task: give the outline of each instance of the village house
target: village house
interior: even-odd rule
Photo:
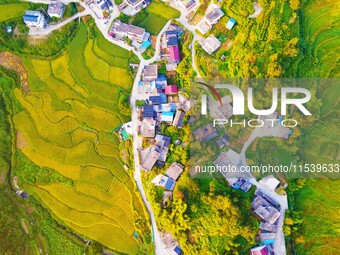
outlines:
[[[138,9],[142,8],[144,0],[124,0],[125,3],[130,6],[134,8],[134,9]]]
[[[175,46],[170,46],[169,49],[170,60],[175,63],[178,64],[180,63],[180,57],[179,48],[176,44]]]
[[[105,11],[103,10],[112,11],[113,9],[113,5],[111,1],[109,0],[97,0],[95,1],[97,6],[102,10]]]
[[[209,55],[216,51],[219,47],[220,47],[221,43],[214,35],[210,35],[209,37],[200,42],[200,43],[202,47]]]
[[[265,245],[261,245],[263,246],[258,246],[251,249],[250,252],[251,255],[269,255],[268,251]]]
[[[228,95],[221,98],[222,105],[218,102],[217,102],[210,97],[208,97],[209,111],[211,117],[217,119],[229,119],[232,115],[233,111],[233,107],[231,105],[231,99],[229,95]]]
[[[46,21],[44,15],[39,11],[27,10],[25,13],[23,18],[26,25],[31,28],[32,27],[40,28],[44,28],[46,25]]]
[[[178,94],[180,106],[184,112],[188,112],[190,109],[193,104],[194,106],[195,100],[191,99],[187,99],[187,97],[180,93]]]
[[[236,172],[232,172],[224,171],[222,173],[228,182],[230,186],[236,189],[239,189],[245,192],[248,192],[252,186],[252,184],[246,179],[240,176],[240,173]],[[213,162],[216,167],[221,167],[236,166],[239,170],[240,164],[239,159],[239,155],[234,151],[230,149],[227,152],[223,151],[220,154]]]
[[[182,249],[180,248],[179,243],[169,232],[164,232],[166,233],[162,233],[162,241],[165,246],[165,247],[167,251],[166,255],[182,255],[183,253]]]
[[[197,26],[197,28],[202,34],[206,34],[208,31],[212,29],[213,25],[217,23],[219,19],[221,19],[224,15],[223,11],[218,7],[216,5],[211,11],[207,12]]]
[[[174,112],[176,111],[178,107],[177,108],[177,104],[173,103],[168,103],[164,104],[161,104],[155,107],[158,109],[155,109],[159,112]]]
[[[152,118],[144,118],[141,122],[139,135],[143,137],[155,137],[156,127],[156,120],[155,120]]]
[[[226,134],[224,134],[220,137],[221,138],[217,140],[216,143],[219,147],[219,148],[223,148],[223,147],[231,145],[230,144],[230,140],[229,142],[228,135]]]
[[[144,106],[143,107],[142,117],[145,118],[151,118],[155,119],[156,117],[156,112],[154,111],[154,107],[150,105],[146,105]]]
[[[132,25],[126,24],[117,19],[115,19],[110,29],[109,34],[110,36],[119,40],[124,40],[125,38],[126,37],[130,39],[139,43],[142,43],[149,40],[150,34],[146,32],[144,28],[142,28]]]
[[[157,134],[155,137],[154,142],[150,147],[146,148],[140,148],[139,150],[140,160],[142,168],[148,171],[150,171],[157,161],[161,163],[165,162],[167,158],[167,152],[168,154],[171,139],[170,137],[163,135]],[[146,134],[151,136],[151,130],[150,133],[147,129]]]
[[[150,3],[150,1],[148,0],[124,0],[118,7],[119,11],[120,11],[126,15],[131,16],[133,16],[137,14],[142,8],[146,8]]]
[[[58,1],[52,1],[48,6],[47,12],[50,17],[62,18],[65,10],[65,8],[64,4]]]
[[[280,187],[280,181],[276,179],[273,175],[268,175],[270,176],[267,176],[261,179],[259,182],[260,183],[266,186],[270,189],[274,191],[278,188],[279,185]]]
[[[169,85],[165,87],[165,94],[169,96],[170,95],[176,95],[178,93],[178,89],[177,85]]]
[[[148,148],[143,148],[139,149],[139,151],[141,166],[142,168],[148,171],[151,171],[152,168],[160,157],[160,151],[158,147],[153,145]]]
[[[181,7],[187,10],[188,10],[194,6],[196,2],[194,1],[196,0],[177,0],[177,1]]]
[[[170,24],[168,28],[162,37],[162,48],[165,53],[164,57],[165,56],[169,55],[169,63],[171,64],[175,64],[177,68],[177,65],[180,61],[179,40],[180,37],[183,31],[182,30],[178,25],[174,24]]]
[[[153,185],[159,186],[171,191],[173,190],[176,184],[176,181],[162,174],[158,175],[152,180]]]
[[[180,164],[176,162],[175,162],[171,164],[171,165],[167,170],[165,174],[166,175],[161,174],[157,175],[152,181],[153,184],[157,186],[163,187],[168,190],[172,191],[174,188],[176,184],[176,181],[179,177],[183,171],[184,168],[185,167]]]
[[[184,166],[176,162],[173,162],[169,168],[168,168],[166,172],[166,176],[170,177],[171,178],[176,181],[177,181],[177,180],[183,171],[184,167]]]
[[[166,97],[165,93],[161,93],[157,95],[149,96],[149,103],[153,105],[155,105],[166,104],[167,102],[167,95]]]
[[[278,228],[278,225],[276,224],[272,224],[265,222],[260,222],[260,229],[264,231],[272,232],[276,233]]]
[[[280,212],[273,206],[267,201],[262,197],[256,197],[253,202],[253,207],[254,211],[260,219],[261,220],[270,224],[274,224],[280,216]]]
[[[158,66],[156,65],[148,65],[144,67],[142,74],[142,80],[145,81],[150,82],[148,81],[153,81],[157,80],[158,74]]]
[[[183,124],[184,117],[185,113],[183,111],[179,110],[177,110],[175,116],[174,120],[173,121],[172,125],[179,128],[182,128]]]
[[[274,243],[276,235],[275,233],[265,232],[262,231],[260,235],[261,242],[266,245],[269,245]]]
[[[170,111],[165,111],[161,113],[161,121],[167,123],[167,124],[171,124],[173,122],[174,116],[174,112]]]
[[[164,162],[166,161],[168,150],[169,152],[169,149],[171,138],[168,136],[157,134],[155,138],[155,143],[154,145],[158,147],[160,152],[159,159],[157,160]]]
[[[194,131],[193,134],[196,140],[200,141],[209,140],[214,138],[218,136],[218,134],[215,128],[212,124],[209,124],[205,126]]]

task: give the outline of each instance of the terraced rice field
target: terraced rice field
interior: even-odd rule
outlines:
[[[318,71],[316,77],[340,77],[340,50],[339,52],[340,44],[340,1],[328,0],[325,1],[308,1],[303,10],[304,23],[302,28],[304,34],[308,35],[309,42],[311,43],[311,53],[315,59],[315,66]]]
[[[102,48],[101,44],[102,38],[88,39],[87,29],[83,23],[65,53],[56,59],[44,60],[24,58],[23,62],[28,73],[29,93],[24,93],[19,87],[12,93],[24,110],[13,117],[16,128],[26,141],[20,149],[35,165],[52,169],[72,181],[73,185],[63,183],[24,185],[27,190],[41,200],[51,212],[54,217],[76,231],[101,243],[113,250],[126,254],[145,253],[145,244],[141,239],[150,234],[145,209],[129,174],[124,170],[119,148],[119,139],[112,131],[129,117],[121,114],[117,100],[120,93],[131,90],[132,78],[128,71],[129,53],[117,47]],[[134,232],[139,233],[140,239],[134,237]],[[116,79],[118,72],[120,79]]]

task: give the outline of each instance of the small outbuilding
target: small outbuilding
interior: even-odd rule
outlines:
[[[230,18],[226,25],[226,27],[229,31],[230,30],[235,26],[236,22],[236,20],[232,18]]]

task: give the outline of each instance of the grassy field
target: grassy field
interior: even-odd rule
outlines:
[[[150,32],[152,34],[157,35],[161,30],[167,22],[168,20],[177,18],[180,16],[180,12],[171,7],[166,5],[162,2],[152,1],[148,7],[146,9],[147,14],[148,12],[148,16],[140,23],[137,25],[139,26],[146,29],[146,31]]]
[[[29,4],[27,3],[15,3],[1,4],[0,2],[0,22],[19,17],[24,15],[25,11],[29,8]]]
[[[316,179],[318,180],[307,180],[305,187],[301,189],[296,197],[297,204],[297,208],[303,211],[303,222],[301,230],[305,238],[305,243],[298,246],[297,253],[300,254],[312,255],[319,254],[325,254],[325,250],[327,250],[327,254],[334,255],[338,254],[340,247],[339,239],[340,217],[339,211],[340,209],[340,180]]]
[[[46,183],[33,181],[21,183],[27,191],[41,201],[56,219],[76,231],[101,243],[112,250],[127,254],[150,254],[149,244],[143,240],[150,240],[150,231],[146,213],[131,177],[124,169],[120,149],[126,147],[119,140],[112,130],[129,118],[120,109],[118,99],[121,93],[126,93],[131,90],[132,78],[129,69],[130,53],[115,46],[107,45],[100,36],[88,38],[89,30],[81,23],[76,35],[64,53],[56,58],[47,60],[24,57],[23,62],[27,71],[30,91],[26,94],[19,88],[13,89],[13,99],[20,104],[23,110],[12,116],[15,127],[19,133],[17,146],[33,164],[49,171],[55,171],[68,181]],[[25,179],[24,174],[17,169],[14,174]],[[139,238],[134,237],[134,232],[139,233]]]

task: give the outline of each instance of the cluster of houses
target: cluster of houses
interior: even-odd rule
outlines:
[[[173,191],[174,188],[177,180],[183,171],[184,167],[184,166],[176,162],[173,162],[170,167],[166,170],[165,174],[160,174],[155,177],[152,181],[152,182],[154,185],[162,187],[170,191]]]
[[[163,165],[166,160],[166,155],[169,149],[170,137],[158,134],[162,123],[174,126],[178,128],[182,128],[185,114],[190,108],[190,102],[183,93],[179,93],[177,85],[172,84],[168,86],[166,77],[163,75],[158,75],[158,65],[149,65],[144,67],[140,87],[146,87],[142,90],[149,95],[145,102],[144,106],[138,107],[137,111],[140,120],[140,124],[138,128],[138,132],[141,137],[148,138],[154,138],[154,142],[153,145],[140,151],[141,159],[141,165],[143,169],[150,171],[153,166],[158,162],[158,165]]]
[[[182,35],[183,31],[180,27],[175,24],[170,24],[168,28],[162,37],[162,50],[163,52],[162,57],[167,59],[168,60],[168,64],[166,65],[167,69],[167,71],[172,71],[176,70],[177,66],[180,62],[181,60],[180,55],[179,44],[180,36]]]
[[[24,15],[23,18],[24,23],[30,28],[45,28],[47,24],[47,22],[45,16],[41,11],[33,10],[27,10]],[[50,18],[54,17],[58,18],[62,18],[64,14],[65,10],[65,5],[62,3],[58,1],[50,1],[52,2],[48,5],[47,12],[45,12]]]
[[[267,254],[269,255],[274,254],[273,247],[278,227],[278,222],[281,215],[280,210],[280,205],[274,200],[270,197],[259,190],[256,190],[254,199],[252,203],[252,210],[257,219],[260,221],[260,231],[261,229],[260,237],[262,245],[251,249],[251,254]],[[260,251],[265,253],[257,253]]]
[[[116,39],[117,40],[125,41],[126,39],[127,38],[131,40],[131,45],[135,47],[139,52],[143,53],[151,44],[150,37],[150,33],[146,32],[147,31],[143,28],[142,28],[132,25],[124,23],[118,19],[116,19],[112,24],[112,25],[109,31],[109,36]]]
[[[223,11],[216,5],[211,5],[205,15],[197,25],[197,30],[204,35],[205,34],[209,32],[213,27],[224,15]],[[200,43],[202,47],[209,55],[216,51],[221,45],[221,43],[214,35],[210,35],[210,36],[200,41]],[[230,30],[233,28],[236,23],[236,21],[232,18],[230,18],[227,23],[226,26],[227,29]]]

